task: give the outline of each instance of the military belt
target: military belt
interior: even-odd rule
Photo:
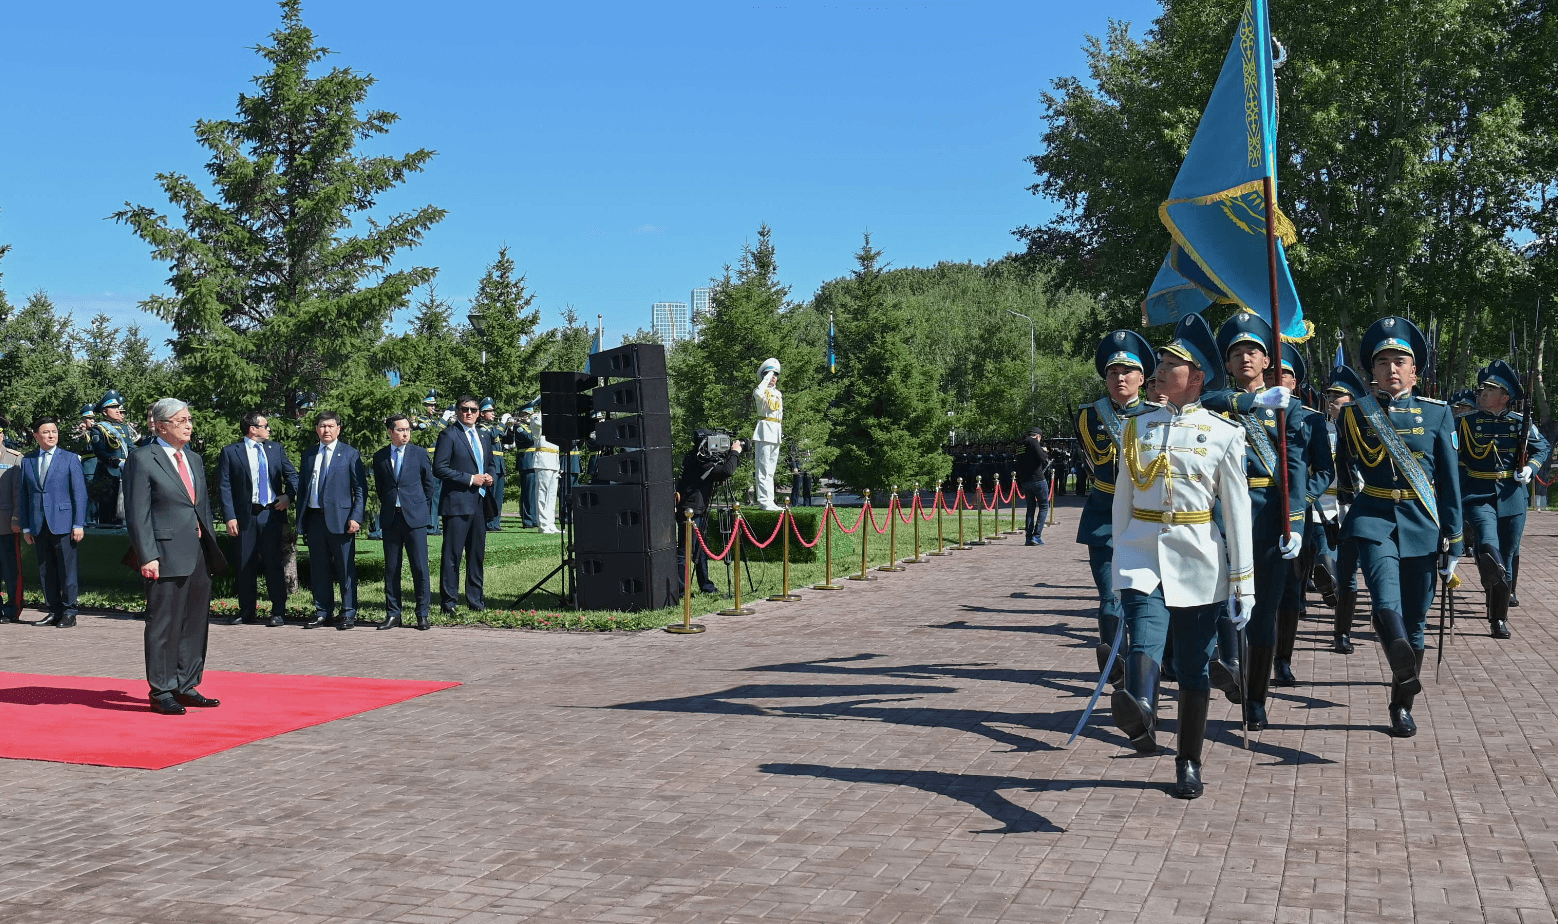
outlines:
[[[538,447],[536,449],[526,451],[532,451],[556,454],[560,451],[556,448],[552,448]]]
[[[1338,496],[1338,490],[1334,485],[1327,488],[1324,492],[1326,496]]]
[[[1380,488],[1370,485],[1364,485],[1362,493],[1368,496],[1392,500],[1399,503],[1404,500],[1417,500],[1418,496],[1415,491],[1410,488],[1400,488],[1390,489]]]
[[[1503,480],[1513,477],[1513,472],[1506,470],[1502,470],[1491,472],[1485,472],[1468,470],[1467,474],[1473,478],[1485,480]]]
[[[1114,494],[1116,490],[1116,486],[1112,483],[1094,480],[1094,488],[1097,490],[1107,494]]]
[[[1164,511],[1148,510],[1132,507],[1132,518],[1145,521],[1161,523],[1167,525],[1184,525],[1207,524],[1212,522],[1212,510],[1188,511]]]
[[[1251,488],[1269,488],[1275,484],[1275,480],[1272,477],[1258,476],[1248,478],[1248,486]]]
[[[759,419],[762,421],[767,421],[771,422],[782,423],[782,419],[774,417],[768,416],[764,416]]]

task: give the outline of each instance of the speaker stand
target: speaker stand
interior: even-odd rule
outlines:
[[[517,598],[512,608],[518,609],[527,599],[543,588],[553,578],[561,575],[561,589],[557,594],[560,606],[577,609],[577,578],[575,571],[577,560],[572,556],[574,523],[571,514],[560,532],[561,555],[559,565]],[[559,482],[560,497],[565,503],[571,498],[572,476],[569,463],[561,462],[562,476]],[[567,455],[560,453],[560,459],[572,459],[572,454],[576,446],[576,441],[567,441]]]

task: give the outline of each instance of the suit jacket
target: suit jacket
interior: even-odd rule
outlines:
[[[245,529],[253,518],[252,507],[253,485],[246,442],[240,440],[223,448],[218,464],[219,497],[228,519],[238,520],[240,529]],[[287,458],[284,448],[278,443],[266,441],[262,444],[265,451],[272,500],[284,495],[296,501],[298,487],[298,474]]]
[[[0,535],[9,535],[18,532],[20,527],[19,521],[23,514],[21,501],[22,457],[20,453],[7,446],[0,446]],[[13,529],[12,519],[18,520],[17,526]]]
[[[493,474],[494,456],[491,437],[478,428],[476,432],[482,448],[483,463],[479,468],[463,428],[456,425],[447,428],[439,434],[433,461],[434,474],[442,483],[441,516],[488,515],[480,489],[470,483],[473,476],[480,473]],[[490,497],[495,485],[486,489]]]
[[[348,521],[365,523],[366,473],[359,451],[343,442],[337,441],[331,464],[320,485],[320,506],[318,514],[322,514],[323,525],[330,533],[345,534]],[[299,469],[298,532],[304,534],[316,524],[309,522],[316,518],[316,512],[309,507],[309,494],[315,467],[321,457],[320,444],[316,444],[305,451]]]
[[[194,572],[199,550],[205,549],[207,571],[214,573],[225,569],[225,560],[218,549],[212,529],[213,517],[203,460],[185,446],[182,450],[195,490],[195,501],[191,499],[174,463],[160,443],[154,442],[134,450],[125,465],[123,487],[127,527],[134,556],[142,563],[157,560],[161,578],[186,577]]]
[[[433,462],[426,449],[409,443],[404,449],[400,475],[396,477],[393,465],[393,446],[385,446],[378,450],[373,459],[372,471],[375,489],[380,502],[381,519],[389,519],[399,501],[401,515],[414,527],[425,527],[429,524],[432,501],[438,485],[433,473]]]
[[[46,526],[51,533],[60,535],[85,526],[87,514],[87,500],[85,480],[79,455],[57,446],[47,473],[47,484],[40,484],[38,476],[41,450],[36,448],[22,459],[22,487],[21,524],[23,530],[37,535]]]

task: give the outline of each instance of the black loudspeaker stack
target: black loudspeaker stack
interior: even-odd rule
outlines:
[[[674,459],[671,446],[669,397],[664,348],[657,344],[631,344],[589,355],[587,373],[578,373],[577,384],[559,382],[558,393],[570,389],[594,416],[594,442],[603,451],[596,459],[591,483],[574,487],[569,500],[573,519],[579,607],[586,609],[635,611],[671,605],[679,599],[680,584],[676,566],[677,527],[674,497]],[[587,380],[601,383],[587,393],[578,390]]]

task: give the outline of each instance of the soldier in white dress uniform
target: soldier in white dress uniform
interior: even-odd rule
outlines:
[[[1210,693],[1209,664],[1225,602],[1240,630],[1252,614],[1254,589],[1249,489],[1246,474],[1246,443],[1243,429],[1199,405],[1201,392],[1221,385],[1223,373],[1216,341],[1200,315],[1187,315],[1176,327],[1174,339],[1159,351],[1156,380],[1164,405],[1129,419],[1121,442],[1123,460],[1112,507],[1114,585],[1121,595],[1130,643],[1124,688],[1114,691],[1111,702],[1114,721],[1143,753],[1155,751],[1155,708],[1160,664],[1168,635],[1173,633],[1175,666],[1179,687],[1179,735],[1174,796],[1192,799],[1202,794],[1201,759]],[[1222,530],[1213,522],[1212,507],[1221,502]]]
[[[764,510],[780,510],[774,499],[774,478],[777,467],[782,436],[783,398],[777,386],[780,372],[780,361],[775,358],[768,358],[760,365],[759,374],[760,381],[753,394],[758,419],[752,437],[755,471],[757,504]]]
[[[543,434],[542,414],[538,411],[530,418],[529,430],[534,448],[533,463],[536,476],[536,498],[537,524],[541,534],[556,534],[561,531],[556,524],[556,508],[558,501],[559,476],[561,459],[558,445],[547,440]]]

